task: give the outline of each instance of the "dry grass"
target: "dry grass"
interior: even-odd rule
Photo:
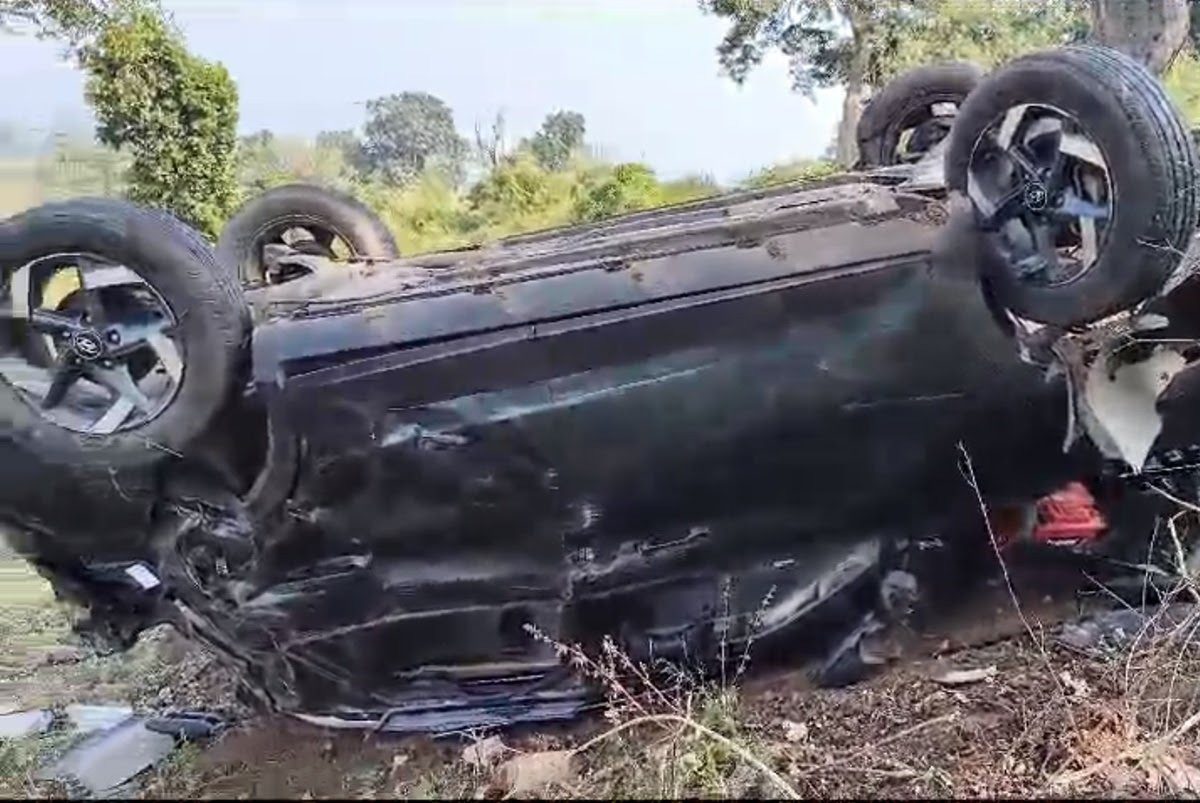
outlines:
[[[1018,635],[968,649],[932,645],[943,633],[867,683],[843,690],[814,689],[798,671],[746,674],[749,652],[726,655],[728,671],[714,679],[674,666],[636,662],[609,640],[592,655],[573,645],[552,643],[562,659],[605,691],[603,714],[567,727],[505,733],[503,755],[486,767],[463,761],[463,743],[324,732],[279,719],[250,722],[207,751],[185,750],[143,781],[143,796],[221,796],[462,798],[536,795],[557,798],[1036,796],[1125,796],[1188,795],[1200,793],[1200,757],[1195,746],[1200,720],[1199,612],[1189,604],[1200,592],[1192,578],[1182,577],[1167,599],[1180,604],[1157,609],[1131,643],[1112,645],[1085,655],[1065,648],[1052,637],[1055,618],[1046,616],[1014,574],[995,588],[996,602],[1008,606]],[[120,658],[91,658],[64,667],[27,662],[0,680],[23,695],[99,701],[117,689],[140,705],[158,705],[157,694],[177,687],[186,673],[146,652]],[[0,654],[34,657],[67,637],[66,616],[54,606],[43,583],[21,566],[0,566]],[[28,782],[28,771],[61,746],[52,739],[5,744],[0,750],[0,795],[50,794]],[[565,758],[570,770],[533,787],[515,787],[504,770],[513,759]],[[1195,531],[1197,512],[1183,507],[1161,530],[1178,539],[1181,562]],[[996,667],[987,679],[969,685],[948,687],[935,679],[948,668]]]

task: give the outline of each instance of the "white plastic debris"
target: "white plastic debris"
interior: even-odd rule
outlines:
[[[486,768],[496,764],[499,760],[509,749],[504,743],[499,736],[492,736],[476,742],[468,746],[463,750],[462,759],[466,764],[478,768]]]
[[[39,780],[56,780],[80,786],[93,795],[111,794],[128,781],[166,758],[175,749],[176,741],[172,736],[150,731],[141,721],[131,720],[115,728],[94,733],[69,751],[54,763],[39,770],[35,777]]]
[[[952,670],[946,671],[931,678],[934,682],[948,686],[954,686],[965,685],[985,681],[994,677],[998,671],[996,666],[992,665],[985,668]]]
[[[40,734],[48,730],[54,720],[51,711],[41,710],[31,710],[0,714],[0,739],[13,739],[24,738]]]
[[[133,709],[126,706],[70,704],[65,707],[64,714],[70,727],[79,734],[88,734],[113,728],[124,723],[133,716]]]
[[[1136,471],[1141,470],[1162,428],[1162,420],[1156,408],[1158,398],[1175,376],[1188,364],[1183,356],[1171,348],[1159,346],[1144,360],[1122,364],[1110,370],[1108,355],[1104,351],[1096,358],[1088,370],[1085,387],[1079,398],[1080,418],[1093,442],[1107,457],[1122,459]]]

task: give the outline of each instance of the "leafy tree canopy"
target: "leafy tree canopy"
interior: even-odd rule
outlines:
[[[468,149],[465,141],[457,132],[450,107],[439,98],[424,92],[405,92],[368,101],[363,154],[369,168],[385,179],[396,184],[408,183],[429,168],[440,169],[456,183],[461,178]]]
[[[548,170],[560,170],[565,167],[572,153],[582,145],[586,131],[586,123],[583,115],[573,111],[557,111],[547,116],[540,129],[530,140],[529,147],[539,165]]]
[[[169,209],[213,238],[236,202],[236,133],[238,98],[235,84],[224,67],[189,54],[180,35],[156,11],[140,9],[106,22],[95,39],[81,48],[79,56],[87,76],[85,92],[98,120],[97,137],[103,144],[127,150],[131,156],[128,195],[133,201]]]

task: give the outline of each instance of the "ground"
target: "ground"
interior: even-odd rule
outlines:
[[[951,797],[1087,794],[1145,797],[1200,791],[1191,634],[1200,624],[1194,613],[1173,622],[1163,640],[1089,655],[1067,650],[1052,638],[1055,622],[1077,616],[1078,594],[1051,595],[1017,580],[1020,615],[1004,582],[987,583],[953,615],[919,635],[908,632],[890,642],[894,659],[870,680],[842,690],[816,689],[796,667],[763,668],[717,683],[680,676],[674,682],[642,681],[618,651],[596,657],[566,655],[609,690],[607,707],[589,719],[567,725],[438,740],[324,732],[281,717],[248,717],[213,746],[186,746],[139,784],[143,797],[491,797],[544,794],[556,797],[725,796]],[[179,704],[236,713],[232,679],[204,652],[165,632],[153,632],[125,656],[94,656],[72,643],[68,612],[57,604],[45,583],[19,561],[0,561],[0,705],[27,707],[82,702],[128,702],[145,711]],[[56,790],[31,781],[30,770],[65,744],[61,734],[0,744],[0,797],[54,794]],[[978,670],[955,678],[949,670]]]

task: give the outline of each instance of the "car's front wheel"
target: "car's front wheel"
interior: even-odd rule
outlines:
[[[115,200],[87,199],[41,206],[0,223],[0,431],[48,462],[132,468],[190,452],[234,393],[242,374],[249,318],[238,284],[218,267],[211,249],[196,232],[167,214]]]

